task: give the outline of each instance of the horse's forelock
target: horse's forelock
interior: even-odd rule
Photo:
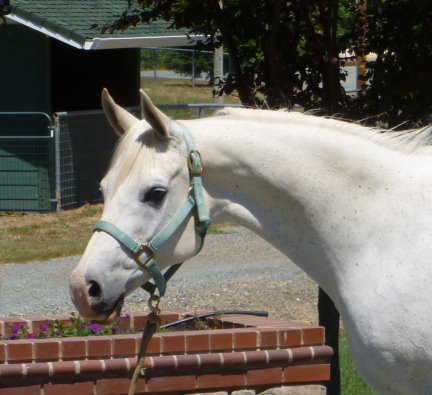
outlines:
[[[152,163],[150,157],[159,147],[163,142],[150,130],[148,130],[148,124],[144,125],[140,123],[141,127],[136,127],[130,130],[121,136],[117,143],[117,145],[110,164],[109,172],[114,172],[115,176],[114,180],[113,191],[117,189],[126,179],[130,174],[145,163]]]

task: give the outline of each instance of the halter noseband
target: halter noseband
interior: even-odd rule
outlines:
[[[178,269],[182,263],[172,265],[163,275],[154,258],[156,252],[177,230],[183,222],[192,212],[196,207],[196,231],[203,239],[211,222],[208,213],[204,199],[203,194],[202,180],[201,176],[203,172],[201,157],[199,153],[194,146],[193,139],[189,131],[185,126],[177,123],[182,127],[186,145],[188,150],[188,165],[190,176],[190,185],[189,195],[185,202],[178,210],[171,219],[149,242],[142,244],[137,242],[116,226],[109,222],[105,221],[99,221],[95,226],[93,231],[102,231],[108,234],[118,241],[121,245],[127,249],[137,264],[148,271],[154,280],[154,284],[150,282],[146,283],[141,287],[153,295],[157,288],[160,295],[164,296],[166,288],[166,283]],[[143,253],[147,253],[147,258],[143,261],[139,258]]]

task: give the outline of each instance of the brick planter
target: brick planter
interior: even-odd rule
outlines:
[[[266,318],[240,315],[225,315],[221,317],[222,329],[213,330],[166,332],[155,334],[149,346],[145,377],[138,381],[137,393],[168,394],[202,393],[208,391],[232,391],[238,389],[248,389],[263,390],[270,387],[295,385],[316,384],[329,380],[330,373],[329,360],[333,354],[331,348],[324,345],[324,328]],[[54,394],[92,394],[96,395],[127,394],[141,338],[140,334],[20,340],[0,340],[0,395],[11,394],[47,395]],[[70,317],[48,317],[46,318],[10,319],[0,320],[0,333],[6,333],[8,327],[24,321],[33,332],[41,326],[55,319],[67,322]],[[121,321],[121,329],[142,329],[147,314],[135,313]],[[190,311],[162,312],[163,324],[196,314]]]

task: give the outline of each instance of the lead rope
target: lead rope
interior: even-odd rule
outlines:
[[[145,359],[145,354],[148,347],[150,341],[153,335],[161,324],[159,304],[160,302],[160,297],[156,295],[151,295],[148,301],[148,305],[151,311],[151,312],[148,316],[146,324],[143,332],[140,349],[137,358],[137,364],[132,377],[129,389],[128,395],[133,395],[135,394],[137,382],[140,375],[142,376],[144,375],[144,371],[143,367]]]

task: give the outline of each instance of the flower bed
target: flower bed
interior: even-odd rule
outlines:
[[[176,393],[180,394],[209,391],[229,391],[246,388],[262,389],[284,385],[317,384],[329,380],[330,370],[328,361],[332,355],[332,350],[324,344],[324,328],[261,317],[234,315],[224,315],[218,318],[222,324],[222,329],[157,333],[150,343],[145,368],[145,377],[139,380],[137,393]],[[130,378],[136,363],[136,357],[142,334],[119,334],[94,336],[38,339],[0,340],[0,394],[80,394],[127,394]],[[20,327],[24,322],[30,333],[38,333],[41,327],[57,321],[64,324],[70,321],[70,316],[21,319],[7,318],[0,321],[0,333],[8,333],[12,327]],[[135,313],[121,318],[119,329],[131,331],[143,328],[147,314]],[[162,323],[167,323],[195,315],[195,311],[162,312]],[[212,318],[208,318],[209,325],[212,326]]]

